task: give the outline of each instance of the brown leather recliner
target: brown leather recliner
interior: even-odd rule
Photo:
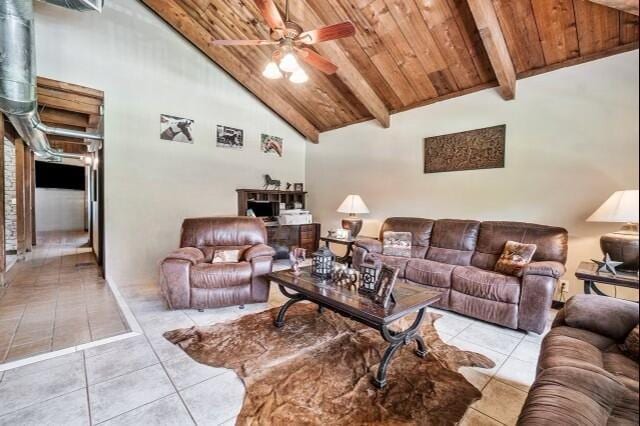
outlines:
[[[600,296],[583,294],[574,296],[557,315],[551,330],[545,337],[542,343],[536,380],[532,386],[518,420],[519,425],[639,425],[639,362],[621,351],[621,347],[630,331],[639,324],[638,303]]]
[[[562,228],[518,222],[482,222],[469,220],[406,218],[388,218],[380,229],[380,240],[363,239],[356,242],[353,253],[353,263],[356,268],[364,261],[381,261],[386,264],[399,268],[401,277],[443,293],[443,297],[435,306],[508,327],[541,333],[545,327],[548,313],[557,281],[565,272],[568,236],[567,231]],[[522,278],[502,274],[492,271],[508,240],[538,245],[533,260],[525,269]],[[411,257],[384,256],[381,241],[385,231],[411,232],[413,241]]]
[[[265,225],[260,219],[245,217],[186,218],[182,224],[180,247],[165,258],[161,265],[161,289],[171,309],[193,308],[200,309],[263,302],[267,301],[269,292],[269,281],[263,277],[272,270],[274,250],[266,244],[267,238]],[[240,250],[239,263],[211,263],[216,250],[231,250],[236,249]]]

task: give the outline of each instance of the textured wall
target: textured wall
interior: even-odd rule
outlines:
[[[5,248],[8,252],[17,250],[17,241],[16,206],[15,202],[16,192],[15,169],[15,147],[11,142],[5,139],[4,142],[4,150],[5,172],[4,180],[5,194],[5,235],[6,241]]]
[[[464,218],[483,220],[513,220],[563,226],[569,230],[570,241],[567,279],[571,280],[571,293],[582,292],[582,285],[573,276],[579,261],[601,256],[598,242],[600,235],[618,228],[618,224],[586,223],[585,219],[616,190],[638,188],[638,50],[518,81],[516,101],[505,101],[492,89],[394,115],[389,129],[383,129],[374,122],[363,123],[323,134],[319,145],[310,145],[307,150],[307,178],[311,208],[325,228],[339,226],[340,214],[335,211],[347,193],[356,193],[361,195],[370,208],[363,234],[376,234],[382,220],[389,216],[413,216],[433,218]],[[506,123],[506,168],[429,174],[423,174],[423,138],[479,128]],[[627,292],[626,297],[637,299],[637,291]]]

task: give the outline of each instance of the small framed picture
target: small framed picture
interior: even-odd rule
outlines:
[[[304,184],[302,183],[294,183],[293,186],[294,191],[299,192],[303,192],[304,190]]]
[[[381,269],[378,275],[378,280],[375,289],[374,301],[386,308],[388,307],[393,299],[393,295],[392,294],[399,272],[397,268],[390,267],[386,265],[382,265]]]

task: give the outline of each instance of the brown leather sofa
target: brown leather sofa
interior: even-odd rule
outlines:
[[[557,280],[565,273],[568,235],[564,228],[516,222],[485,222],[447,219],[435,220],[416,218],[388,218],[380,229],[380,240],[362,239],[354,244],[353,263],[356,268],[365,261],[377,261],[399,268],[400,276],[443,293],[442,298],[436,306],[507,327],[540,333],[544,330]],[[505,275],[492,271],[508,240],[538,245],[533,260],[526,268],[522,278]],[[385,231],[412,232],[412,254],[410,258],[383,255],[381,240]]]
[[[544,338],[538,363],[538,374],[519,417],[518,425],[639,425],[639,363],[622,353],[619,346],[638,323],[638,303],[594,295],[578,295],[570,299],[558,314],[550,332]]]
[[[183,221],[181,233],[180,248],[167,256],[161,264],[161,289],[171,309],[192,308],[201,309],[261,302],[265,302],[268,298],[270,282],[263,277],[272,270],[274,250],[266,244],[267,238],[265,225],[260,219],[244,217],[189,218]],[[240,252],[239,263],[211,263],[215,251],[220,249],[233,250],[237,248]]]

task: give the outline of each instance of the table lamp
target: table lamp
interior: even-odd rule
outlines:
[[[342,219],[342,227],[350,231],[352,239],[356,237],[362,228],[363,222],[361,218],[357,217],[357,214],[365,214],[369,213],[369,210],[362,199],[359,195],[350,194],[344,200],[337,210],[337,212],[349,214],[349,217]]]
[[[639,235],[638,231],[639,213],[639,190],[627,190],[616,192],[607,199],[587,220],[589,222],[600,222],[625,223],[619,231],[603,235],[600,240],[600,245],[604,255],[609,254],[611,260],[623,263],[617,268],[620,270],[634,272],[638,271],[639,257]]]

